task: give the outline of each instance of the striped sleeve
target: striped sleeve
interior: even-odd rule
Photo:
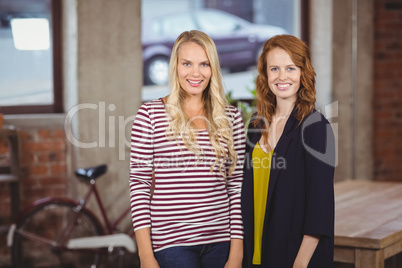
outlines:
[[[227,179],[228,185],[228,190],[230,206],[230,224],[231,228],[230,233],[231,239],[235,238],[239,239],[243,239],[243,226],[241,214],[241,197],[241,189],[243,178],[243,169],[245,150],[245,132],[242,117],[238,110],[233,107],[233,128],[234,148],[238,156],[237,161],[235,168],[232,173]]]
[[[134,230],[135,231],[142,228],[151,227],[150,210],[150,201],[152,181],[153,163],[153,139],[154,131],[149,112],[146,103],[140,107],[135,118],[132,129],[131,136],[130,172],[129,186],[130,190],[130,200],[132,219]]]

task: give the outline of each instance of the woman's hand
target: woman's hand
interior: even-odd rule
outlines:
[[[138,249],[138,253],[139,255],[141,268],[158,268],[160,267],[154,255],[152,248],[151,240],[150,235],[150,228],[142,228],[144,229],[140,229],[135,232]]]
[[[307,264],[300,261],[301,260],[296,260],[293,265],[293,268],[307,268],[308,266],[308,261]]]
[[[154,256],[147,256],[149,257],[144,257],[140,258],[141,268],[160,268],[160,267],[157,261]]]
[[[224,268],[241,268],[242,266],[243,252],[243,240],[239,239],[231,239],[230,250],[228,260],[225,265]]]
[[[234,258],[232,259],[228,259],[228,260],[225,265],[224,268],[242,268],[242,259],[238,260],[235,260]]]
[[[312,257],[317,246],[320,238],[320,236],[318,236],[304,235],[301,246],[300,247],[297,255],[293,265],[293,268],[307,268],[311,258]]]

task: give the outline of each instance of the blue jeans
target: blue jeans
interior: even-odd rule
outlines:
[[[203,245],[189,246],[177,246],[165,249],[154,253],[155,256],[161,268],[223,268],[227,261],[229,254],[230,246],[230,242],[223,242],[217,243]]]

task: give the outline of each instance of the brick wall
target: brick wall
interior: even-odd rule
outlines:
[[[397,180],[402,181],[402,167],[401,163],[402,149],[402,0],[375,0],[375,43],[374,66],[374,101],[373,105],[374,139],[374,180]]]
[[[47,196],[64,196],[67,194],[66,146],[66,142],[64,130],[50,130],[43,129],[39,130],[20,131],[21,152],[20,160],[22,171],[22,176],[20,185],[21,203],[22,208],[28,205],[38,199]],[[2,209],[5,201],[9,202],[9,187],[5,184],[0,186],[0,206]],[[7,141],[0,141],[0,159],[3,159],[2,163],[7,165],[8,159],[8,146]],[[0,218],[3,219],[9,217],[8,203],[0,212]]]
[[[66,139],[64,129],[34,129],[32,130],[25,130],[20,132],[20,160],[22,171],[22,176],[20,186],[20,194],[21,208],[24,208],[36,200],[48,196],[67,196]],[[0,225],[8,225],[10,222],[10,192],[9,185],[4,183],[0,183]],[[6,236],[0,233],[0,267],[9,263],[9,251],[6,246]],[[0,140],[0,168],[8,165],[9,161],[8,144],[7,140]]]
[[[22,208],[41,197],[50,196],[67,196],[67,190],[66,145],[66,141],[64,129],[56,130],[45,130],[43,129],[30,132],[22,132],[22,153],[21,158],[22,166],[26,168],[27,175],[23,179],[21,190]]]

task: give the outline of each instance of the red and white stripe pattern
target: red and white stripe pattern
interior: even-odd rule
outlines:
[[[197,140],[202,150],[199,157],[187,149],[181,139],[169,140],[165,135],[168,124],[168,119],[162,99],[144,103],[140,108],[134,121],[131,138],[130,177],[130,201],[134,231],[146,227],[151,227],[151,236],[154,252],[173,246],[196,245],[228,241],[232,238],[243,239],[243,230],[240,206],[240,195],[243,176],[243,167],[245,148],[245,136],[243,123],[241,115],[235,107],[228,105],[225,110],[227,115],[233,126],[234,147],[238,155],[236,167],[231,176],[227,176],[227,184],[219,169],[220,162],[214,166],[212,173],[210,169],[216,158],[206,130],[197,132]],[[155,187],[151,200],[152,174],[154,169]]]

